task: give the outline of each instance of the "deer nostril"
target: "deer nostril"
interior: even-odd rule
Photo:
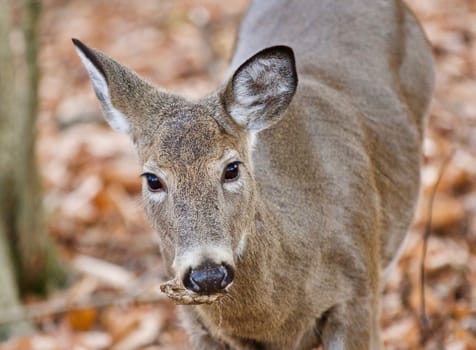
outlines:
[[[233,281],[234,277],[234,269],[230,266],[225,264],[221,266],[225,269],[225,275],[221,282],[221,286],[223,289],[230,285]]]
[[[183,280],[184,286],[188,289],[201,294],[211,294],[219,292],[226,288],[233,280],[234,276],[234,272],[232,267],[224,264],[218,266],[218,265],[207,263],[195,269],[190,269]]]

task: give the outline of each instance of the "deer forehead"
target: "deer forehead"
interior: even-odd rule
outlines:
[[[224,158],[229,158],[230,150],[234,150],[233,155],[238,157],[238,153],[239,143],[237,139],[226,133],[211,116],[202,114],[186,112],[181,112],[172,117],[165,120],[159,125],[156,131],[151,138],[151,142],[141,148],[142,157],[145,164],[155,163],[159,168],[180,169],[195,167],[198,165],[207,165],[221,163]]]

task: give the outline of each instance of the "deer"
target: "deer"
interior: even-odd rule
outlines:
[[[143,169],[143,200],[147,218],[158,235],[161,254],[171,278],[162,288],[178,305],[180,316],[193,349],[279,350],[323,348],[333,350],[383,349],[379,326],[380,296],[383,284],[398,256],[413,216],[419,192],[422,140],[434,85],[433,58],[429,42],[412,11],[401,0],[299,0],[253,0],[242,20],[229,70],[223,84],[210,94],[193,101],[155,86],[103,53],[87,46],[75,38],[73,42],[111,127],[128,135],[132,141]]]

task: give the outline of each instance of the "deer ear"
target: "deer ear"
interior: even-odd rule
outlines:
[[[105,113],[106,119],[112,128],[123,133],[130,134],[132,125],[135,119],[140,117],[141,109],[144,109],[144,101],[149,101],[152,95],[156,95],[158,92],[154,87],[142,79],[130,69],[120,64],[108,56],[97,50],[88,47],[80,41],[76,39],[72,39],[78,54],[87,71],[92,83],[96,95],[100,102]]]
[[[238,68],[227,85],[224,94],[224,102],[226,110],[235,122],[252,132],[257,132],[269,127],[279,120],[290,103],[295,93],[298,82],[294,56],[292,49],[286,46],[275,46],[263,50],[251,57]]]

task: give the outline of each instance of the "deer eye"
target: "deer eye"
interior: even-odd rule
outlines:
[[[155,175],[151,173],[145,173],[140,176],[146,177],[145,178],[147,182],[148,188],[151,192],[156,192],[165,191],[165,187],[160,179]]]
[[[230,182],[235,181],[238,179],[239,175],[239,168],[240,162],[236,161],[238,162],[233,162],[227,165],[224,171],[222,181],[225,182]]]

